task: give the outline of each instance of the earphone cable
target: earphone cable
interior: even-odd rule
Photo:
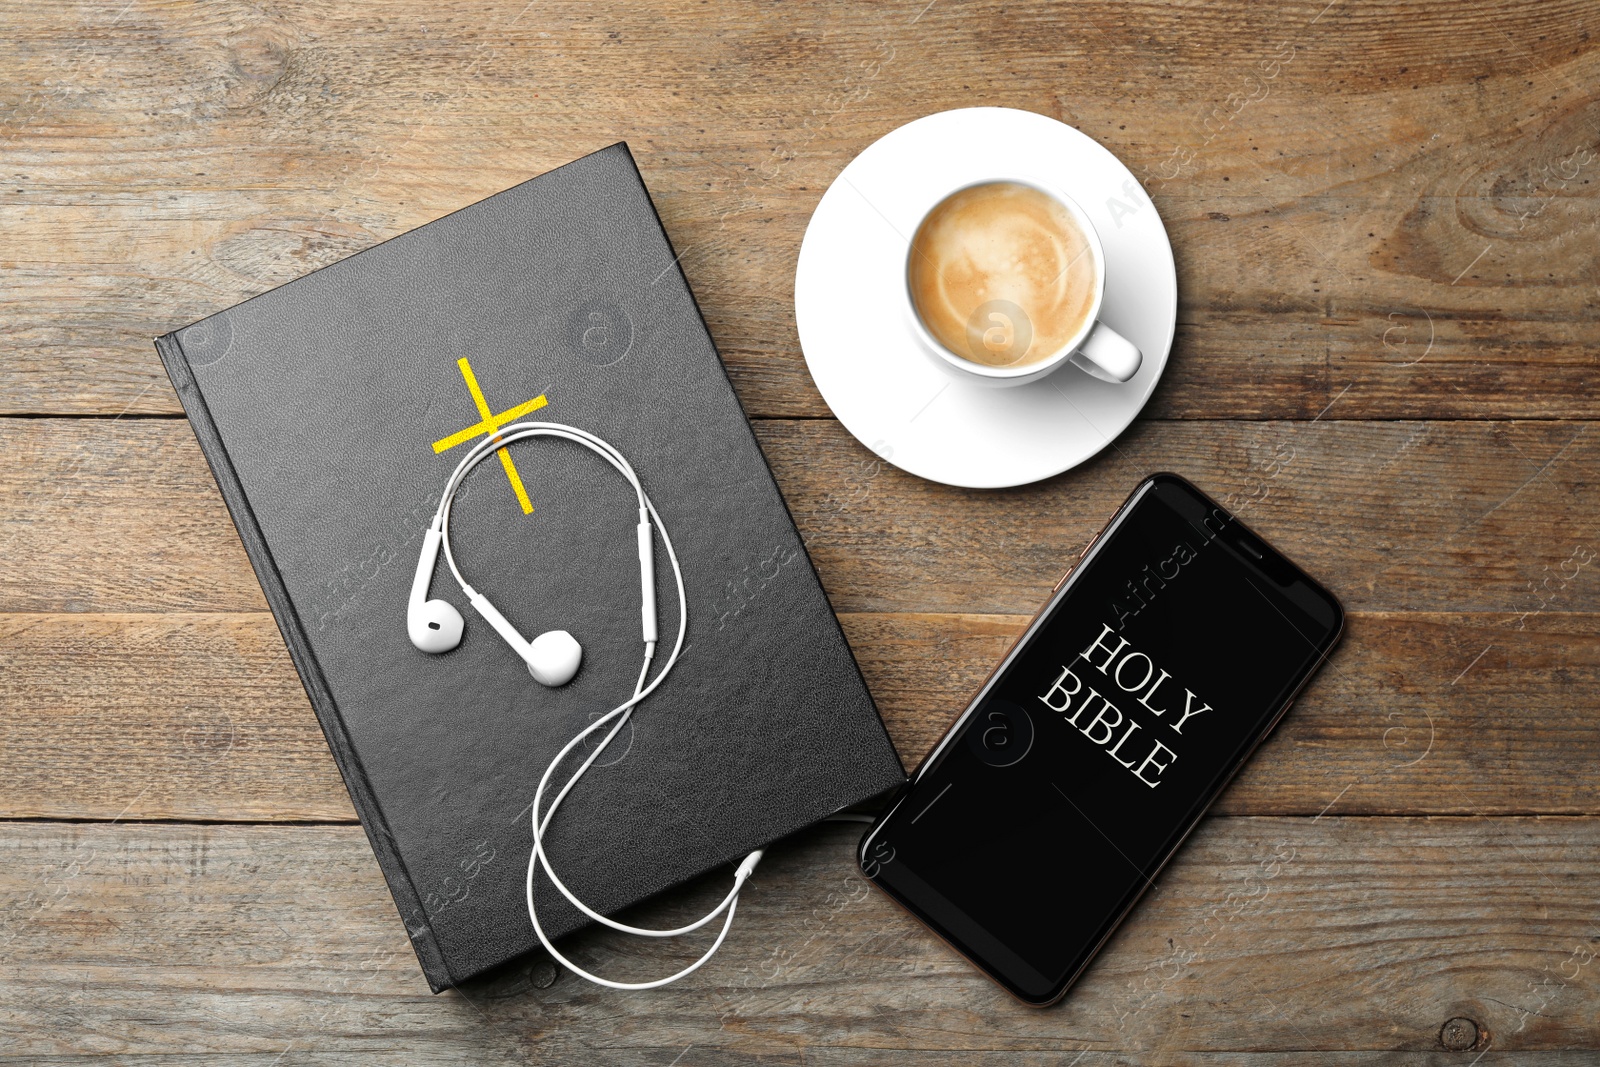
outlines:
[[[479,442],[463,457],[449,479],[435,515],[447,564],[459,586],[471,598],[475,593],[456,565],[450,541],[449,520],[454,497],[467,473],[490,454],[516,441],[545,435],[561,438],[589,448],[610,463],[629,482],[638,497],[641,524],[650,520],[661,537],[672,568],[680,608],[679,631],[671,651],[654,679],[646,683],[657,644],[647,639],[644,659],[632,696],[573,737],[548,764],[537,787],[531,811],[533,844],[524,886],[530,921],[543,947],[557,960],[580,977],[609,988],[639,990],[661,987],[696,970],[718,950],[729,931],[740,890],[763,855],[759,850],[750,853],[737,869],[733,888],[713,910],[688,926],[670,930],[635,927],[612,920],[586,905],[559,879],[543,847],[543,838],[561,803],[627,723],[634,708],[660,686],[680,658],[687,632],[687,603],[681,568],[671,538],[630,464],[613,445],[586,431],[560,423],[517,423],[503,428],[496,436]],[[623,983],[601,978],[577,966],[554,947],[539,923],[533,893],[535,872],[541,860],[555,889],[587,917],[620,932],[652,937],[676,936],[698,930],[726,910],[727,917],[713,945],[693,963],[667,978],[641,983]],[[612,728],[562,786],[541,818],[542,797],[552,775],[578,744],[615,719]]]
[[[559,804],[576,782],[623,727],[633,708],[659,684],[676,663],[686,631],[686,603],[681,574],[674,547],[648,497],[647,505],[661,535],[674,571],[680,606],[680,623],[679,636],[671,655],[654,681],[647,687],[643,686],[653,650],[647,647],[646,657],[634,697],[592,724],[569,742],[550,763],[540,781],[535,797],[532,817],[537,820],[544,792],[551,776],[572,751],[590,734],[604,727],[614,715],[619,719],[604,740],[568,780],[542,819],[535,826],[535,854],[530,859],[530,874],[535,860],[542,860],[549,878],[563,896],[589,918],[615,930],[640,936],[667,937],[688,933],[700,928],[721,912],[738,892],[739,885],[714,909],[695,923],[677,929],[665,930],[632,926],[618,922],[590,908],[569,890],[556,874],[543,847],[543,836]]]

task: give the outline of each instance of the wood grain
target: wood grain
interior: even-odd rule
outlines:
[[[1189,476],[1335,591],[1351,609],[1497,612],[1600,611],[1600,429],[1591,423],[1299,423],[1138,422],[1095,459],[1060,478],[1005,492],[959,490],[914,478],[876,458],[831,420],[761,421],[756,432],[836,610],[1031,614],[1063,571],[1142,477],[1162,468]],[[175,420],[28,420],[0,420],[0,450],[17,461],[1,469],[0,610],[12,612],[245,611],[265,609],[264,600],[188,425]]]
[[[0,615],[0,750],[6,753],[8,785],[0,802],[0,818],[179,819],[249,821],[354,819],[348,799],[271,617],[266,614],[148,614],[127,615]],[[1354,615],[1338,654],[1220,801],[1217,811],[1234,814],[1600,814],[1593,782],[1571,769],[1600,763],[1593,708],[1600,685],[1600,616],[1549,613],[1521,621],[1506,615],[1396,613]],[[915,767],[1028,621],[1016,616],[911,615],[844,614],[844,628],[902,759]]]
[[[1600,1038],[1595,699],[1600,690],[1599,396],[1600,7],[1591,0],[1213,2],[772,4],[463,0],[364,6],[318,0],[90,5],[42,0],[0,9],[0,470],[0,1061],[289,1066],[300,1063],[906,1064],[1593,1067]],[[227,515],[149,340],[621,138],[629,141],[733,379],[899,749],[914,764],[1131,485],[1156,468],[1188,474],[1337,591],[1353,613],[1345,643],[1065,1005],[1022,1010],[859,881],[848,861],[857,827],[821,826],[775,848],[760,870],[723,955],[684,984],[646,995],[602,994],[533,959],[462,992],[431,998]],[[1141,421],[1077,471],[1019,491],[965,492],[922,482],[876,460],[829,417],[795,338],[791,286],[799,240],[821,193],[854,155],[902,122],[945,108],[992,104],[1036,110],[1088,132],[1128,164],[1173,237],[1180,318],[1169,366]],[[636,976],[661,972],[661,948],[578,937],[578,954]],[[719,878],[653,904],[649,916],[686,916],[723,884]]]
[[[1170,371],[1150,410],[1162,417],[1293,418],[1354,418],[1597,418],[1593,244],[1600,159],[1596,9],[1580,0],[1502,11],[1492,5],[1308,4],[1123,4],[1061,12],[1043,4],[708,5],[669,0],[597,8],[578,0],[526,5],[453,1],[376,15],[318,0],[261,7],[236,1],[199,7],[136,5],[88,13],[67,2],[33,4],[2,17],[0,135],[7,162],[0,198],[7,286],[0,412],[176,412],[148,339],[619,139],[630,140],[746,406],[754,416],[826,416],[800,355],[790,310],[794,259],[808,215],[831,179],[868,144],[912,116],[989,103],[1041,111],[1087,131],[1126,161],[1168,224],[1179,255],[1180,327]]]
[[[358,827],[0,826],[0,892],[7,945],[0,989],[9,1055],[62,1064],[109,1056],[191,1063],[195,1055],[385,1060],[399,1050],[420,1062],[667,1064],[691,1047],[683,1062],[970,1063],[1063,1062],[1080,1053],[1119,1050],[1140,1062],[1349,1063],[1464,1063],[1434,1058],[1445,1021],[1467,1016],[1507,1062],[1578,1063],[1553,1055],[1600,1040],[1600,986],[1594,978],[1600,886],[1591,876],[1600,819],[1319,819],[1217,819],[1202,827],[1065,1003],[1043,1012],[1013,1002],[863,882],[850,868],[858,827],[820,827],[774,849],[745,896],[738,926],[716,961],[681,983],[649,994],[600,993],[534,959],[460,992],[430,998]],[[635,979],[668,965],[660,944],[624,944],[581,934],[572,947],[580,960]],[[653,919],[685,914],[724,882],[717,876],[650,910]],[[1330,1056],[1306,1060],[1307,1046]]]

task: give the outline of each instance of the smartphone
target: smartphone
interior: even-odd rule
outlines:
[[[1065,994],[1258,744],[1267,736],[1339,639],[1344,613],[1336,598],[1195,486],[1177,475],[1161,473],[1142,482],[1085,551],[970,703],[861,840],[857,859],[864,875],[1012,994],[1028,1004],[1048,1005]]]

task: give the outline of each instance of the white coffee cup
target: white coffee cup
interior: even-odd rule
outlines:
[[[1096,378],[1113,383],[1125,383],[1136,375],[1143,359],[1137,345],[1098,320],[1105,292],[1106,260],[1103,246],[1094,225],[1080,206],[1062,190],[1029,178],[1001,175],[967,183],[944,193],[920,215],[907,240],[901,267],[902,314],[918,342],[941,366],[959,380],[995,387],[1016,386],[1038,381],[1070,362]],[[1091,305],[1080,328],[1068,341],[1044,358],[1013,366],[983,364],[950,350],[930,333],[915,305],[909,279],[914,237],[930,214],[952,196],[967,189],[994,183],[1011,183],[1028,186],[1054,200],[1071,214],[1085,238],[1094,269],[1095,282]],[[995,328],[1015,331],[1018,324],[1009,320],[1016,315],[1026,316],[1021,309],[1004,301],[994,301],[997,307],[986,312],[995,322]]]

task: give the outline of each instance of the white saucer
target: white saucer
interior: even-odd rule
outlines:
[[[934,114],[900,127],[869,146],[834,180],[810,220],[800,251],[795,280],[796,322],[806,361],[820,392],[842,424],[871,451],[908,472],[945,484],[981,488],[1021,485],[1053,476],[1084,461],[1110,443],[1140,411],[1162,375],[1174,334],[1177,309],[1175,263],[1165,228],[1137,179],[1115,156],[1087,135],[1048,117],[1006,108],[971,108]],[[1100,319],[1138,345],[1144,357],[1140,372],[1127,384],[1106,383],[1069,364],[1029,386],[997,388],[957,381],[924,352],[899,315],[905,246],[920,216],[947,191],[1001,174],[1060,186],[1089,213],[1106,252],[1106,288]]]

